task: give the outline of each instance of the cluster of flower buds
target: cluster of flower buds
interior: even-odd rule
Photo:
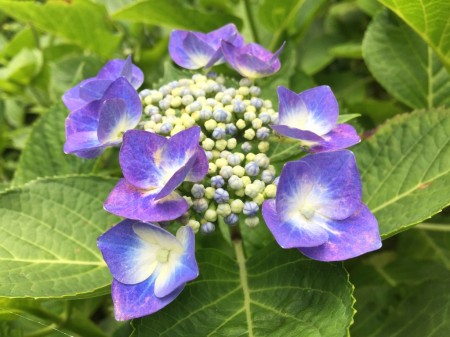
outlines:
[[[349,124],[338,124],[338,104],[330,88],[323,85],[297,94],[284,87],[278,87],[279,106],[276,112],[270,101],[260,98],[261,89],[253,84],[254,79],[272,74],[280,68],[278,56],[283,47],[273,54],[256,44],[244,44],[244,39],[231,24],[207,34],[174,30],[169,43],[169,51],[176,64],[189,69],[207,68],[226,61],[244,77],[237,87],[227,86],[225,78],[210,71],[207,75],[196,74],[164,85],[156,90],[144,89],[138,94],[136,90],[143,81],[142,72],[128,60],[111,60],[95,78],[84,81],[66,93],[62,99],[71,112],[66,121],[66,138],[65,151],[88,159],[97,156],[107,147],[121,144],[119,160],[123,175],[103,204],[106,210],[125,219],[98,238],[98,245],[113,276],[112,294],[117,320],[124,320],[151,314],[173,301],[187,282],[197,277],[199,272],[195,257],[195,233],[212,233],[220,221],[232,227],[241,222],[252,228],[264,221],[281,247],[298,249],[306,255],[317,260],[332,261],[348,259],[380,247],[381,243],[376,219],[361,200],[361,183],[354,156],[346,148],[360,141],[356,131]],[[292,138],[309,154],[297,161],[286,163],[279,173],[270,162],[269,152],[271,140],[283,136]],[[163,228],[170,220],[181,224],[175,236]]]
[[[189,205],[189,210],[178,219],[192,227],[195,232],[200,228],[203,233],[212,233],[220,220],[233,227],[243,218],[246,225],[253,227],[259,224],[258,212],[264,200],[275,197],[276,189],[274,182],[276,171],[266,153],[270,150],[269,138],[273,132],[269,125],[277,122],[279,114],[273,110],[271,101],[259,98],[260,88],[254,85],[246,77],[239,82],[239,88],[228,88],[224,86],[224,78],[211,73],[206,76],[198,74],[193,75],[191,79],[181,79],[170,83],[156,90],[143,90],[140,94],[144,103],[144,118],[140,125],[143,129],[164,136],[173,136],[196,125],[201,127],[200,143],[208,160],[208,173],[202,181],[197,183],[183,183],[179,188]]]

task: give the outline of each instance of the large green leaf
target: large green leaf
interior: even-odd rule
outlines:
[[[165,26],[171,28],[186,29],[202,31],[206,32],[220,27],[228,23],[234,23],[238,26],[242,25],[241,19],[223,12],[206,12],[195,9],[191,7],[183,7],[174,1],[170,0],[163,1],[157,0],[143,0],[131,4],[122,8],[113,14],[114,19],[124,19],[148,24]]]
[[[391,95],[412,108],[427,108],[438,107],[442,105],[450,105],[450,75],[431,48],[408,26],[386,10],[381,12],[376,16],[366,32],[363,44],[363,51],[364,59],[369,69],[377,80]]]
[[[0,230],[2,237],[0,248],[0,297],[25,297],[44,298],[82,295],[87,296],[111,283],[111,277],[96,245],[96,238],[119,219],[105,212],[102,208],[103,202],[116,180],[93,176],[75,176],[39,180],[30,183],[20,188],[7,191],[0,194],[0,207],[1,221]]]
[[[378,0],[383,4],[392,10],[417,32],[429,45],[431,45],[444,63],[450,72],[450,26],[449,22],[450,12],[450,2],[447,0]]]
[[[345,336],[352,321],[353,311],[352,285],[348,281],[348,276],[340,264],[322,263],[305,258],[296,250],[283,250],[274,244],[263,249],[246,261],[240,243],[235,243],[237,262],[215,250],[202,250],[197,253],[200,271],[200,277],[189,284],[176,301],[161,311],[148,317],[133,321],[135,331],[132,336],[264,336],[279,337]]]
[[[111,56],[117,48],[121,39],[120,35],[114,32],[104,7],[93,3],[87,0],[59,1],[49,1],[44,4],[32,1],[10,1],[0,0],[0,11],[4,12],[15,19],[26,23],[30,23],[34,26],[47,32],[66,38],[70,41],[85,48],[96,52],[105,57]]]
[[[375,135],[355,147],[355,151],[359,166],[363,183],[363,199],[378,219],[382,236],[387,237],[406,229],[438,212],[450,203],[450,110],[436,109],[397,116],[379,128]]]
[[[64,121],[68,113],[62,104],[58,104],[48,111],[34,126],[30,136],[20,158],[19,164],[14,176],[13,185],[17,186],[39,177],[45,177],[77,173],[91,173],[97,160],[91,160],[79,158],[73,155],[66,155],[63,151],[63,145],[65,141]]]

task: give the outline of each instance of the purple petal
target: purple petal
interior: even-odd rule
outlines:
[[[196,155],[198,147],[198,143],[201,129],[197,126],[193,126],[176,134],[170,138],[166,150],[162,153],[163,162],[169,163],[171,167],[180,167],[186,163],[192,156]]]
[[[353,154],[349,151],[344,150],[333,152],[327,152],[306,156],[299,161],[287,163],[283,168],[280,177],[276,197],[276,205],[277,213],[284,221],[288,221],[292,218],[296,219],[298,214],[303,215],[309,221],[316,221],[321,222],[320,217],[316,217],[316,213],[321,216],[339,220],[349,217],[359,207],[362,193],[359,174]]]
[[[108,80],[100,80],[96,79],[96,80],[85,82],[79,85],[79,92],[80,98],[88,102],[101,99],[106,91],[113,82],[114,81]]]
[[[72,111],[66,119],[65,123],[66,135],[67,136],[80,132],[96,131],[98,127],[98,123],[100,104],[102,103],[95,101],[90,103],[82,108],[78,110]]]
[[[165,297],[161,298],[155,296],[154,291],[155,279],[153,275],[145,281],[135,285],[131,285],[123,284],[115,280],[113,280],[111,291],[114,307],[115,318],[120,321],[128,320],[149,315],[161,309],[170,303],[180,294],[184,287],[184,284]]]
[[[139,224],[139,222],[132,220],[124,220],[112,228],[98,238],[97,244],[111,273],[115,279],[122,283],[129,284],[134,284],[142,282],[148,278],[154,271],[158,264],[156,257],[156,252],[159,247],[153,246],[140,238],[133,230],[133,224]],[[157,226],[143,224],[146,226],[152,228]]]
[[[144,78],[143,72],[136,66],[132,64],[131,60],[131,56],[128,56],[126,60],[116,59],[110,61],[101,69],[97,75],[97,79],[115,80],[122,76],[126,78],[126,79],[133,87],[135,89],[139,88],[143,82]]]
[[[195,162],[193,164],[188,174],[185,179],[187,181],[194,182],[198,182],[202,180],[208,172],[209,164],[206,154],[204,150],[201,146],[198,146],[196,156]]]
[[[128,182],[136,187],[144,190],[155,189],[160,187],[164,179],[164,173],[161,169],[162,154],[168,142],[166,138],[157,134],[141,130],[130,130],[124,134],[123,141],[119,156],[119,160],[122,171],[125,178]]]
[[[142,114],[142,104],[139,96],[135,89],[128,82],[125,78],[121,77],[114,81],[110,86],[103,96],[102,101],[113,99],[119,99],[123,100],[126,104],[126,116],[127,124],[132,128],[136,126],[139,122]]]
[[[311,145],[310,151],[314,153],[329,151],[333,151],[343,149],[354,145],[360,142],[360,138],[355,129],[351,125],[347,124],[339,124],[332,130],[328,133],[322,136],[323,140],[312,146]]]
[[[93,77],[95,78],[90,78],[83,81],[81,83],[74,87],[66,91],[62,97],[62,99],[65,105],[68,109],[72,111],[77,110],[83,107],[87,104],[91,102],[86,101],[80,97],[80,88],[81,86],[93,81],[97,81],[97,78]]]
[[[113,214],[130,219],[134,219],[146,222],[156,222],[173,220],[179,217],[187,211],[188,207],[186,200],[174,192],[163,199],[155,200],[155,193],[150,191],[139,189],[128,183],[125,179],[121,179],[111,192],[104,204],[104,209]]]
[[[122,138],[122,135],[125,130],[127,121],[126,118],[126,104],[124,100],[120,99],[108,99],[103,102],[100,111],[99,124],[97,133],[99,141],[102,143],[113,142],[120,142]]]
[[[175,261],[172,263],[165,263],[161,268],[155,283],[155,295],[158,297],[164,297],[168,295],[181,285],[196,278],[199,273],[197,264],[195,258],[195,237],[191,227],[180,227],[177,233],[177,238],[182,242],[184,249],[183,253],[175,258],[176,252],[172,251],[170,259]]]
[[[310,131],[302,130],[285,125],[271,125],[271,128],[280,134],[286,137],[302,140],[302,144],[306,146],[315,144],[319,142],[323,142],[323,138]]]
[[[361,204],[361,206],[353,215],[346,219],[338,221],[331,221],[328,226],[332,229],[329,233],[329,240],[325,243],[317,247],[305,248],[298,248],[302,253],[313,259],[324,261],[337,261],[349,259],[380,248],[382,244],[376,219],[365,204]]]
[[[314,175],[313,188],[310,195],[315,197],[317,202],[315,211],[324,216],[330,218],[337,220],[341,220],[348,217],[356,211],[360,204],[362,193],[361,181],[353,152],[346,150],[319,153],[312,155],[307,155],[298,162],[288,163],[282,171],[282,175],[290,163],[295,171],[295,163],[302,162],[309,166]]]
[[[83,158],[92,158],[96,157],[101,154],[104,150],[103,145],[98,141],[97,132],[87,131],[85,132],[80,132],[71,134],[67,136],[66,141],[64,145],[64,153],[69,154],[75,154]]]
[[[321,136],[331,131],[336,124],[338,116],[338,104],[331,90],[328,86],[320,86],[304,91],[298,95],[286,88],[282,87],[278,87],[279,107],[279,124],[302,130],[309,131]]]
[[[204,67],[211,59],[214,55],[217,49],[215,49],[208,44],[206,35],[202,33],[187,32],[175,30],[171,34],[169,42],[169,52],[174,62],[181,67],[188,69],[198,69]]]
[[[253,43],[248,44],[241,48],[237,48],[232,44],[222,40],[222,50],[225,58],[232,67],[242,75],[251,78],[257,78],[267,76],[277,72],[280,68],[280,63],[278,59],[278,56],[284,45],[274,54],[257,44]]]
[[[263,217],[269,229],[272,233],[279,245],[283,248],[312,247],[321,245],[328,240],[328,234],[325,229],[313,223],[309,223],[308,221],[303,221],[300,216],[296,219],[292,219],[288,221],[283,221],[278,214],[276,208],[276,200],[268,200],[263,203],[262,210]]]
[[[244,45],[244,40],[242,36],[238,31],[234,24],[228,24],[220,28],[207,34],[208,44],[216,50],[215,54],[211,58],[209,62],[203,68],[208,68],[214,65],[220,64],[225,62],[221,46],[221,41],[223,40],[229,42],[236,47],[240,47]]]

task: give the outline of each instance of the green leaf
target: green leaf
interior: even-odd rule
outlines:
[[[21,155],[18,166],[13,179],[13,186],[17,186],[36,178],[78,173],[91,173],[97,161],[95,160],[84,159],[71,155],[64,154],[63,147],[65,140],[64,122],[68,112],[62,104],[58,104],[49,110],[33,127],[31,134]]]
[[[392,10],[419,34],[435,51],[450,72],[450,26],[449,22],[450,10],[450,2],[446,0],[378,0],[383,4]]]
[[[450,76],[433,51],[414,31],[387,11],[382,11],[375,18],[367,30],[363,43],[363,55],[369,69],[378,82],[393,96],[400,101],[412,108],[426,108],[437,107],[450,104]]]
[[[239,27],[243,26],[241,19],[223,12],[206,12],[190,7],[183,7],[180,4],[170,0],[163,1],[157,0],[145,0],[136,2],[122,8],[113,14],[113,19],[123,19],[147,24],[164,26],[173,29],[173,28],[182,29],[195,30],[207,32],[211,30],[216,29],[228,23],[234,23]]]
[[[42,67],[43,61],[42,52],[37,49],[29,49],[25,48],[20,51],[4,68],[0,69],[0,83],[6,81],[21,85],[28,85],[34,77],[38,74]]]
[[[1,224],[2,241],[0,247],[0,278],[3,280],[0,285],[0,297],[13,297],[54,298],[70,296],[84,296],[97,295],[99,291],[105,292],[105,288],[111,281],[111,277],[96,245],[97,237],[119,220],[115,217],[103,211],[102,206],[104,200],[114,184],[116,180],[93,176],[72,176],[38,180],[17,189],[10,190],[0,194]]]
[[[352,114],[340,114],[338,117],[338,122],[336,123],[340,124],[345,123],[356,118],[360,117],[362,115],[360,114],[354,113]]]
[[[121,36],[113,31],[111,23],[103,6],[95,4],[87,0],[59,1],[49,1],[44,4],[32,1],[8,1],[0,0],[0,10],[17,20],[27,23],[31,23],[36,27],[52,34],[63,37],[76,44],[93,51],[105,57],[110,57],[117,48],[121,40]]]
[[[432,216],[450,203],[450,110],[438,109],[434,109],[397,116],[379,128],[375,135],[366,140],[354,148],[363,182],[363,199],[367,204],[378,220],[382,236],[385,238],[404,230]]]
[[[243,255],[241,243],[235,242],[236,262],[217,250],[202,250],[197,253],[201,277],[189,283],[179,297],[170,305],[159,312],[145,318],[133,321],[135,330],[132,336],[189,336],[194,330],[196,336],[278,336],[282,337],[313,336],[340,337],[345,336],[352,321],[353,311],[352,285],[348,281],[347,275],[341,264],[323,263],[304,258],[297,250],[283,250],[274,244],[263,249],[246,261]]]

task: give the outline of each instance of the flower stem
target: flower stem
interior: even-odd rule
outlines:
[[[259,43],[259,38],[255,22],[253,15],[252,9],[251,7],[250,0],[244,0],[245,11],[247,18],[253,37],[254,42]]]

